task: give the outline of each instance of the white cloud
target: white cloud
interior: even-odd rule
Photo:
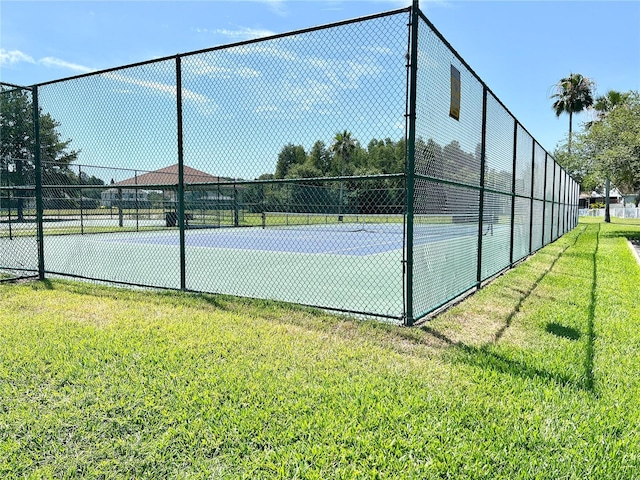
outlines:
[[[191,63],[187,63],[183,64],[183,68],[193,74],[200,76],[207,76],[213,78],[221,78],[228,79],[236,77],[247,78],[259,77],[261,75],[260,71],[247,67],[228,68],[219,66],[215,64],[204,61],[205,62]]]
[[[277,112],[280,110],[277,106],[273,105],[260,105],[255,108],[255,113],[272,112]]]
[[[271,11],[276,14],[280,16],[284,16],[288,13],[285,8],[285,0],[259,0],[263,3],[267,4]]]
[[[30,56],[18,50],[11,50],[11,51],[0,48],[0,65],[10,65],[23,62],[32,64],[36,63],[34,59]]]
[[[177,86],[153,81],[140,79],[128,76],[115,72],[108,72],[103,74],[104,77],[124,83],[138,86],[162,93],[168,94],[174,97],[177,97]],[[183,100],[194,102],[201,113],[206,115],[211,114],[218,110],[219,106],[208,97],[188,89],[182,88],[182,96]]]
[[[75,71],[81,73],[89,73],[95,71],[95,69],[81,65],[69,62],[53,57],[44,57],[37,62],[48,67],[59,67],[64,68]]]
[[[230,50],[230,53],[238,55],[246,55],[261,54],[288,61],[296,61],[300,59],[295,53],[285,49],[273,47],[265,44],[253,44],[249,45],[244,45]]]
[[[275,32],[264,29],[258,29],[247,27],[241,27],[234,29],[219,29],[193,28],[192,30],[198,33],[204,33],[221,35],[235,41],[242,40],[246,40],[266,37],[275,35]]]
[[[368,76],[372,77],[378,75],[382,70],[380,66],[375,63],[367,63],[348,61],[335,61],[316,58],[310,58],[308,63],[322,71],[326,78],[334,85],[342,89],[354,89],[358,88],[361,78]]]
[[[0,49],[0,65],[10,65],[20,63],[38,64],[47,67],[57,67],[72,70],[81,73],[87,73],[95,71],[95,69],[86,66],[73,63],[54,57],[45,57],[36,61],[32,56],[18,50],[12,50]]]
[[[287,97],[293,100],[296,105],[298,105],[300,110],[305,111],[310,111],[320,105],[326,106],[335,103],[335,87],[329,84],[310,79],[302,84],[294,84],[287,82],[284,86],[287,93]]]

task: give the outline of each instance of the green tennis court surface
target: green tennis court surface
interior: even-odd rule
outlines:
[[[400,319],[403,314],[405,226],[400,217],[348,216],[301,214],[278,214],[253,227],[233,228],[204,228],[200,225],[184,232],[185,287],[189,290],[277,300]],[[113,231],[105,233],[78,235],[44,235],[45,269],[47,273],[135,285],[180,289],[180,234],[175,228],[149,231]],[[463,222],[424,216],[413,229],[417,264],[427,271],[434,284],[434,297],[439,283],[453,281],[467,287],[473,284],[475,277],[458,275],[477,263],[478,221]],[[485,230],[485,254],[493,249],[498,256],[509,233],[509,225],[492,225]],[[18,237],[3,240],[2,251],[17,259],[16,252],[35,252],[35,237]],[[431,289],[426,289],[422,295],[431,296]],[[451,244],[459,246],[452,251]]]

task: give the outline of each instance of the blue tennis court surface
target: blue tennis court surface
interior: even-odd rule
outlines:
[[[309,225],[280,228],[252,227],[197,229],[185,230],[185,288],[189,290],[277,300],[401,319],[403,311],[404,225],[395,224],[340,225]],[[68,275],[105,281],[174,289],[181,289],[180,250],[179,230],[136,232],[116,232],[80,235],[48,235],[44,237],[45,265],[48,274]],[[460,269],[477,261],[478,226],[471,224],[420,224],[414,230],[415,261],[437,282],[421,293],[423,299],[436,294],[440,279],[446,279],[449,271]],[[494,255],[496,250],[508,253],[501,245],[509,244],[508,226],[497,225],[492,233],[503,241],[487,242],[482,254]],[[469,278],[453,277],[456,283],[469,283]]]
[[[185,247],[217,248],[258,251],[361,256],[372,255],[402,249],[403,245],[402,231],[391,233],[387,231],[346,231],[332,230],[330,236],[320,230],[289,230],[250,228],[223,228],[203,231],[185,231]],[[133,244],[179,246],[179,236],[177,230],[172,232],[127,234],[106,237],[103,241]]]
[[[403,249],[404,242],[402,225],[389,226],[385,225],[381,228],[371,224],[365,228],[358,229],[340,228],[329,228],[322,226],[299,229],[225,228],[185,231],[185,247],[213,248],[255,251],[335,255],[362,256],[372,255]],[[429,225],[416,230],[415,240],[417,245],[456,237],[477,235],[477,226]],[[169,232],[147,232],[104,237],[104,241],[129,244],[179,246],[179,235],[177,231]]]

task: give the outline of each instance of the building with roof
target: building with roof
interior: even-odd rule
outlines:
[[[143,173],[118,182],[112,183],[110,188],[101,193],[101,204],[107,208],[120,205],[124,208],[130,208],[134,204],[141,205],[141,203],[148,204],[150,192],[156,192],[162,195],[163,203],[175,203],[177,199],[177,188],[179,180],[179,168],[178,163],[158,170]],[[213,187],[205,190],[201,189],[185,192],[185,200],[191,201],[195,200],[209,202],[232,202],[232,197],[219,189]],[[184,165],[183,170],[184,185],[189,186],[203,184],[210,184],[230,181],[228,179],[215,176]],[[227,192],[230,187],[226,187]]]

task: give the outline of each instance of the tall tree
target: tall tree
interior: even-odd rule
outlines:
[[[351,133],[346,130],[340,133],[337,133],[330,148],[331,152],[333,152],[337,160],[339,160],[340,170],[340,175],[344,175],[345,166],[348,164],[357,146],[357,140],[351,137]]]
[[[344,177],[345,165],[349,162],[350,158],[357,147],[357,141],[351,137],[351,133],[346,130],[340,133],[337,133],[331,146],[331,150],[340,161],[340,175]],[[342,214],[343,196],[343,180],[341,180],[340,185],[338,213]]]
[[[597,97],[593,106],[594,109],[597,115],[597,120],[603,120],[614,109],[625,103],[628,99],[628,95],[614,90],[609,90],[606,95]],[[610,223],[610,179],[608,176],[605,181],[605,222]],[[588,122],[585,126],[590,129],[594,122]]]
[[[573,114],[578,113],[593,105],[593,94],[594,82],[590,79],[580,74],[572,74],[567,77],[561,79],[556,86],[556,93],[550,97],[555,100],[552,106],[557,117],[565,113],[569,113],[569,138],[568,145],[569,153],[571,152],[571,148],[573,125]]]
[[[280,179],[287,177],[291,168],[295,165],[301,165],[305,163],[307,157],[303,147],[302,146],[289,143],[283,147],[278,157],[275,174],[275,178]]]
[[[329,174],[330,167],[331,161],[330,153],[326,147],[325,143],[321,140],[317,140],[314,144],[309,154],[308,160],[312,166],[321,171],[323,176]]]
[[[35,144],[35,131],[32,99],[29,92],[25,90],[3,87],[0,91],[0,129],[2,133],[0,137],[0,168],[3,172],[7,172],[7,179],[13,185],[35,184],[35,166],[34,162]],[[43,183],[53,184],[58,183],[77,184],[77,178],[68,166],[77,159],[78,151],[69,150],[71,140],[62,140],[58,128],[61,124],[40,108],[39,112],[40,140],[40,149]],[[18,197],[17,202],[18,218],[22,220],[25,192],[17,192]]]
[[[640,194],[640,94],[636,92],[629,92],[624,103],[613,108],[603,117],[578,137],[576,143],[576,152],[581,158],[593,161],[595,168],[602,179],[610,178],[613,185],[621,192],[627,194]]]

